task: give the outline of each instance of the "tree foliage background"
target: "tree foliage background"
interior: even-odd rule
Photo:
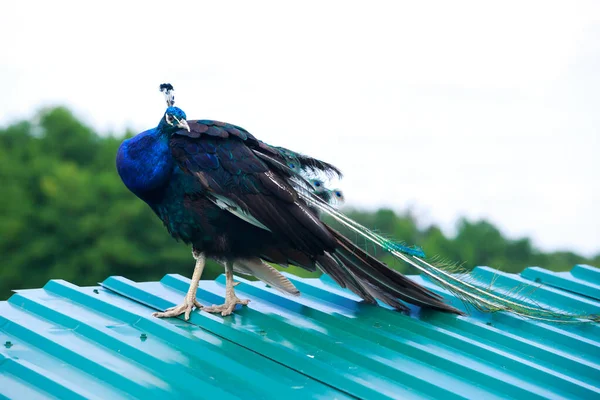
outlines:
[[[0,130],[0,299],[8,298],[11,289],[42,287],[49,279],[64,279],[80,285],[93,285],[111,275],[120,275],[135,280],[157,280],[167,273],[191,274],[193,262],[189,248],[171,238],[153,212],[124,187],[115,169],[115,153],[124,136],[100,136],[80,121],[67,109],[58,107],[43,110],[30,121],[19,122]],[[507,239],[491,222],[460,219],[455,237],[447,237],[436,225],[420,230],[414,217],[408,212],[400,215],[391,210],[383,209],[375,212],[346,210],[354,219],[393,238],[422,246],[428,255],[439,255],[447,259],[461,261],[469,265],[489,265],[510,272],[516,272],[527,266],[537,265],[553,270],[567,270],[579,262],[600,266],[600,253],[591,260],[570,252],[543,253],[533,248],[529,239]],[[223,271],[220,266],[210,262],[202,278],[211,279]],[[302,274],[302,270],[289,267],[291,272]],[[391,262],[392,266],[401,269],[401,265]],[[389,256],[382,254],[384,260],[390,261]]]

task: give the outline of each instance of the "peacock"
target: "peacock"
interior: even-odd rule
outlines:
[[[233,272],[253,276],[289,295],[296,296],[300,293],[293,283],[271,265],[294,265],[310,271],[320,271],[328,275],[340,286],[352,291],[367,303],[375,304],[380,302],[402,312],[409,312],[406,302],[425,308],[462,315],[462,311],[446,303],[442,297],[396,271],[374,257],[372,251],[362,248],[321,219],[326,215],[374,247],[385,250],[401,261],[411,265],[435,282],[475,307],[488,311],[510,311],[520,315],[550,321],[583,321],[598,317],[572,315],[527,304],[474,283],[464,271],[453,270],[447,265],[427,260],[421,248],[397,243],[357,223],[338,210],[336,206],[344,197],[341,191],[328,189],[319,177],[342,177],[340,170],[331,164],[282,147],[272,146],[257,139],[245,129],[232,124],[209,120],[188,120],[184,111],[176,106],[172,84],[161,84],[160,89],[165,95],[167,107],[157,126],[124,141],[118,149],[116,160],[117,171],[126,187],[149,206],[160,219],[172,237],[191,246],[195,264],[190,286],[182,304],[152,315],[161,318],[183,315],[186,321],[194,308],[226,316],[231,314],[237,305],[247,305],[250,300],[237,298]],[[205,307],[196,300],[196,293],[207,257],[224,265],[226,279],[225,304]]]

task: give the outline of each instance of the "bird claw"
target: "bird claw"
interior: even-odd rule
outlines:
[[[221,305],[213,305],[209,307],[204,307],[202,310],[211,313],[218,313],[220,312],[222,316],[227,316],[233,313],[234,308],[237,304],[246,305],[251,301],[248,299],[244,299],[242,300],[234,296],[230,298],[226,298],[226,302]]]
[[[195,299],[192,301],[185,299],[183,303],[177,306],[171,307],[163,312],[156,312],[152,314],[153,317],[162,318],[178,317],[179,315],[184,314],[184,318],[187,322],[189,320],[190,314],[193,308],[201,309],[204,307]]]

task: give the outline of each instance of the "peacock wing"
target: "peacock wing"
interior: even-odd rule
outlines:
[[[292,248],[312,257],[320,254],[335,247],[335,239],[315,214],[300,197],[296,190],[281,171],[271,166],[256,154],[258,148],[268,148],[248,132],[236,126],[216,121],[201,120],[188,122],[191,131],[183,130],[177,131],[170,139],[169,144],[172,156],[181,170],[186,174],[193,177],[205,196],[223,209],[256,226],[270,231],[279,238],[289,243]]]

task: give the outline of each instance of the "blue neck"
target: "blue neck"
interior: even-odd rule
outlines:
[[[118,172],[125,185],[135,194],[147,202],[153,202],[158,200],[167,184],[172,173],[174,165],[168,143],[168,135],[164,134],[160,128],[155,128],[141,133],[130,139],[124,141],[118,150],[116,163]]]

